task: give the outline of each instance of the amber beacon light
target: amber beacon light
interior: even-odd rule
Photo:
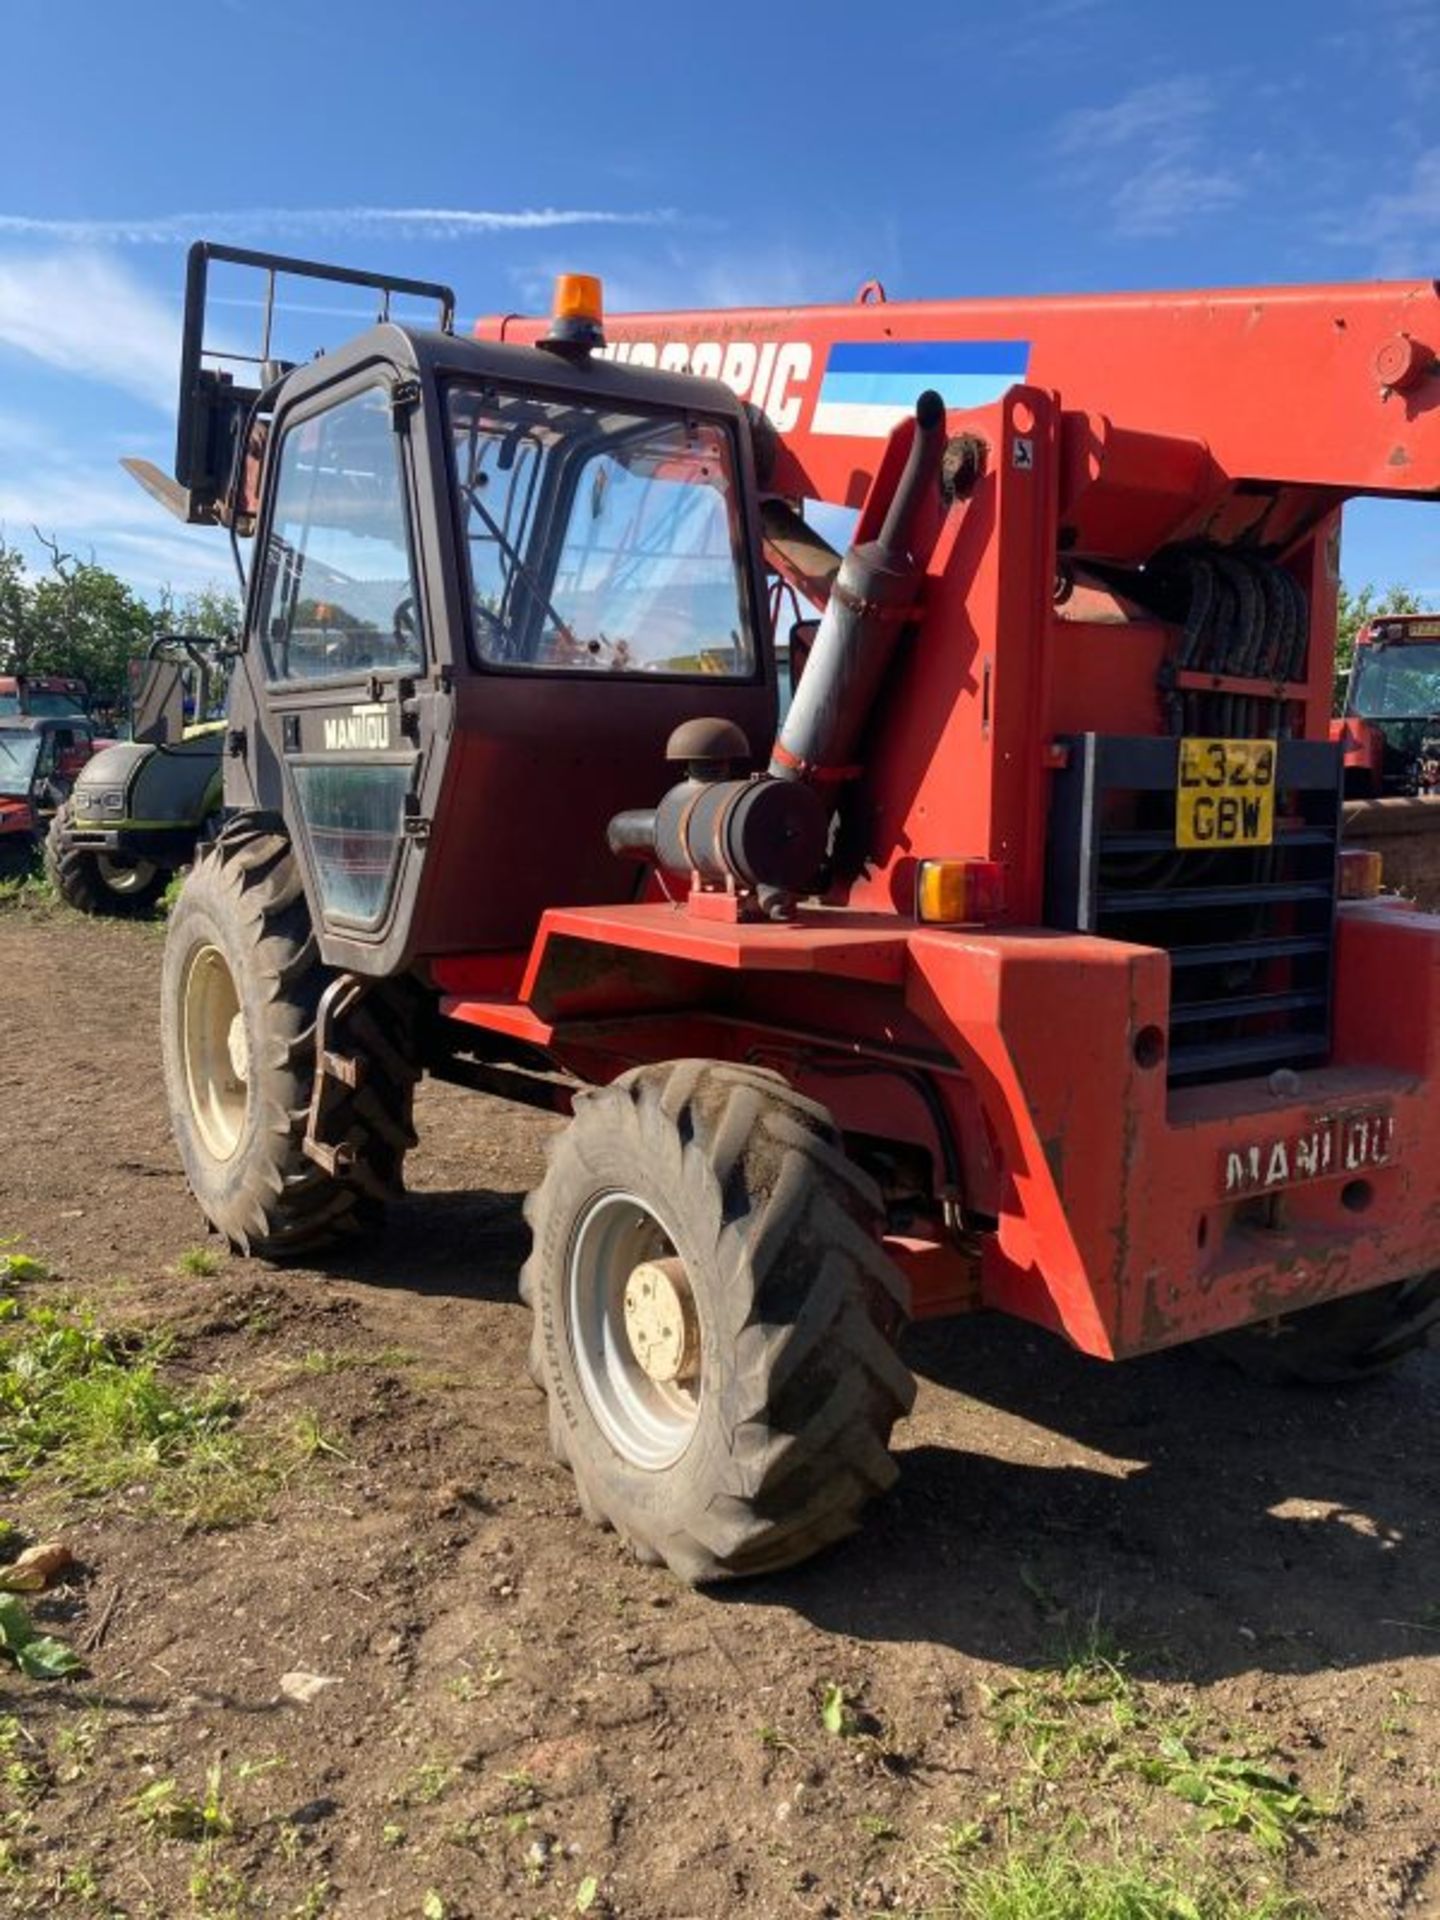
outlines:
[[[581,357],[604,345],[602,284],[598,276],[578,273],[557,275],[553,297],[550,330],[539,344],[555,352]]]

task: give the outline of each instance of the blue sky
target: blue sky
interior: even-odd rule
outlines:
[[[453,282],[463,315],[542,303],[557,268],[600,271],[612,308],[848,299],[865,277],[881,276],[892,298],[1440,274],[1440,43],[1433,0],[1212,0],[1202,8],[1155,0],[913,0],[584,6],[565,0],[504,7],[477,0],[202,0],[6,0],[6,100],[0,120],[0,528],[32,548],[31,524],[114,567],[148,594],[230,578],[223,539],[173,524],[118,469],[122,452],[170,462],[183,247],[200,235]],[[1346,578],[1407,581],[1440,603],[1440,510],[1366,503],[1346,517]]]

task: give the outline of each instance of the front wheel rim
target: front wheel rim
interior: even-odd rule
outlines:
[[[197,1131],[207,1151],[219,1163],[231,1159],[240,1144],[249,1103],[249,1051],[239,993],[228,962],[217,946],[209,944],[198,946],[187,961],[182,992],[181,1025],[182,1052],[188,1098]]]
[[[627,1327],[626,1289],[636,1272],[654,1262],[672,1270],[681,1267],[671,1236],[654,1212],[632,1193],[608,1192],[592,1200],[578,1220],[571,1241],[566,1280],[566,1299],[569,1345],[579,1384],[589,1409],[612,1446],[629,1464],[654,1472],[672,1466],[689,1447],[698,1423],[704,1382],[698,1337],[693,1343],[696,1357],[685,1379],[657,1380],[644,1366]]]
[[[127,859],[102,853],[96,856],[97,871],[107,888],[117,895],[126,896],[141,892],[151,883],[156,871],[154,864],[144,859]]]

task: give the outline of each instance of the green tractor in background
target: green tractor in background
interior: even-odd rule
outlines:
[[[90,914],[133,917],[152,912],[174,873],[191,863],[197,843],[217,830],[221,816],[221,767],[226,721],[214,714],[223,701],[229,642],[167,634],[153,643],[144,661],[133,665],[131,738],[104,748],[90,759],[51,821],[44,849],[45,869],[57,893],[72,907]]]

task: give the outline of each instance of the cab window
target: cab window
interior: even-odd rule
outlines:
[[[422,661],[416,595],[398,438],[392,427],[389,392],[377,385],[287,428],[281,448],[259,602],[259,629],[269,674],[273,680],[314,680],[417,668]]]
[[[665,417],[525,395],[456,387],[449,400],[451,433],[469,568],[475,641],[486,664],[530,669],[750,678],[757,665],[733,443],[723,424],[697,416]]]

